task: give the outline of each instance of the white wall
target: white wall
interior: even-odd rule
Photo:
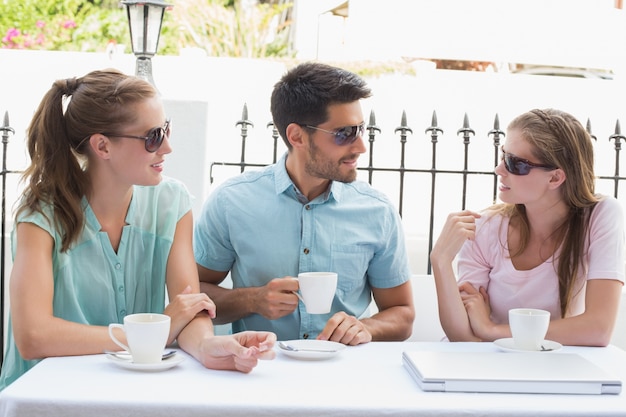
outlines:
[[[387,0],[349,0],[349,17],[332,16],[329,10],[343,2],[339,0],[298,0],[296,18],[296,48],[300,58],[359,60],[398,60],[402,58],[452,59],[614,69],[625,65],[624,54],[618,48],[626,42],[626,23],[623,10],[614,9],[614,0]]]

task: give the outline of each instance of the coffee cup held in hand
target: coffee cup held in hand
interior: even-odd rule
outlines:
[[[513,338],[514,344],[517,349],[536,351],[540,350],[549,326],[550,318],[550,311],[530,308],[517,308],[509,310],[509,324]]]
[[[330,312],[337,285],[337,273],[331,272],[303,272],[298,275],[299,286],[301,295],[306,308],[307,313],[312,314],[325,314]]]
[[[171,318],[165,314],[146,313],[131,314],[124,317],[124,324],[113,323],[109,324],[109,335],[116,344],[131,354],[134,363],[145,364],[161,362],[163,351],[166,345],[169,334]],[[114,328],[119,328],[125,333],[128,345],[126,345],[117,339],[113,331]]]

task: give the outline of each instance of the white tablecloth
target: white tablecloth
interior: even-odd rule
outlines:
[[[562,395],[431,393],[422,392],[402,365],[401,353],[405,350],[496,351],[492,343],[403,343],[379,342],[348,348],[330,360],[306,361],[290,358],[278,351],[276,360],[262,362],[249,374],[205,369],[189,355],[179,366],[160,372],[139,372],[120,368],[103,355],[46,359],[0,394],[0,415],[5,417],[56,416],[62,417],[173,416],[299,416],[352,416],[359,417],[389,415],[404,416],[626,416],[626,394],[612,395]],[[613,346],[605,348],[564,347],[561,351],[579,353],[622,380],[626,380],[626,352]]]

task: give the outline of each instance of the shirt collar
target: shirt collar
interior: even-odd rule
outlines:
[[[286,162],[288,154],[286,151],[274,166],[275,190],[276,194],[280,194],[285,192],[290,189],[293,190],[294,195],[298,200],[304,204],[309,202],[296,186],[290,178],[286,168]],[[322,202],[326,202],[331,199],[338,200],[340,199],[341,192],[343,184],[336,181],[331,181],[330,186],[320,198]]]

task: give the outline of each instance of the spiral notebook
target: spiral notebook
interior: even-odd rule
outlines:
[[[409,351],[405,351],[402,355],[404,366],[423,391],[458,392],[526,393],[573,394],[620,394],[622,382],[580,355],[572,353],[544,353],[540,352],[524,353],[484,352]]]

